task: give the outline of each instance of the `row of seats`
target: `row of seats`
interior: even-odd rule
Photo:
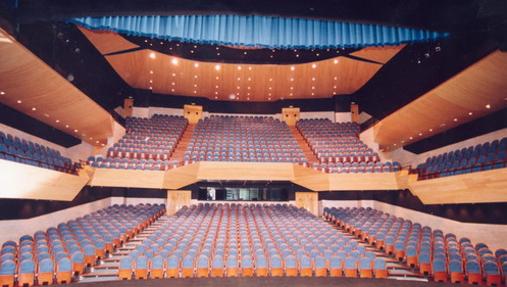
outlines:
[[[376,258],[375,253],[369,252],[355,240],[350,239],[325,222],[306,211],[287,204],[268,205],[254,204],[200,204],[189,207],[184,207],[167,221],[153,234],[127,256],[120,259],[119,278],[126,279],[207,277],[266,276],[337,276],[377,278],[386,278],[388,274],[384,258]]]
[[[204,161],[240,161],[263,162],[306,162],[304,154],[290,132],[288,126],[284,123],[271,117],[244,117],[222,116],[212,116],[202,120],[197,124],[192,138],[188,145],[184,155],[185,162]]]
[[[138,159],[116,158],[104,158],[100,156],[94,157],[92,156],[88,158],[88,162],[92,167],[103,168],[127,169],[138,170],[159,170],[164,171],[169,169],[179,167],[179,161],[169,160]]]
[[[70,283],[74,275],[82,274],[86,267],[94,266],[98,260],[102,259],[115,248],[142,230],[165,212],[164,205],[141,205],[136,206],[116,205],[106,208],[80,218],[60,224],[56,227],[52,227],[44,231],[38,231],[33,235],[23,235],[18,242],[10,241],[3,243],[0,252],[0,286],[31,286],[36,283],[40,285],[51,284],[55,282],[59,284]]]
[[[76,174],[79,167],[78,163],[73,163],[71,159],[62,156],[59,151],[33,142],[0,132],[0,159],[8,160],[40,167],[73,174]]]
[[[369,208],[332,208],[324,208],[324,217],[365,241],[413,267],[417,268],[421,273],[429,275],[436,281],[458,283],[482,284],[484,282],[489,286],[500,286],[502,282],[502,273],[504,278],[507,274],[507,251],[501,248],[494,253],[484,243],[479,243],[474,246],[468,238],[457,239],[456,235],[449,233],[444,235],[443,231],[437,229],[433,230],[429,227],[385,213]]]
[[[375,162],[379,161],[378,155],[370,148],[359,139],[359,125],[351,122],[339,123],[334,123],[327,119],[304,119],[297,122],[297,127],[321,163],[352,162]]]
[[[461,149],[430,157],[423,163],[417,166],[418,179],[427,179],[453,175],[480,171],[506,167],[507,163],[507,137],[500,140],[496,140]]]
[[[335,163],[315,163],[311,165],[315,169],[330,173],[373,173],[392,172],[396,172],[401,170],[401,165],[397,162],[384,162],[386,163],[378,162],[346,162],[344,163],[339,162]]]

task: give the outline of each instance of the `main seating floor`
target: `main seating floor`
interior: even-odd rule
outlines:
[[[453,286],[473,286],[473,285],[432,282],[411,281],[401,280],[370,279],[335,277],[235,277],[237,278],[230,277],[226,278],[190,278],[168,279],[112,281],[108,282],[76,283],[68,285],[62,285],[60,286],[74,287],[98,286],[111,287],[129,287],[133,286],[154,287],[170,286],[175,287],[251,287],[267,286],[288,287],[306,287],[310,286],[317,287],[329,287],[333,286],[348,287],[391,287],[396,286],[405,287],[434,287],[438,286],[442,287]]]

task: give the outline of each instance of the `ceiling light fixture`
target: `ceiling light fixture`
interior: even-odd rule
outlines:
[[[314,63],[312,65],[313,70],[314,69],[318,66]]]
[[[334,59],[333,62],[334,64],[338,64],[339,62],[339,60],[338,59]]]
[[[221,69],[221,65],[220,64],[216,64],[215,66],[215,70],[218,71]]]
[[[156,59],[156,54],[153,52],[152,51],[149,55],[149,58],[154,59]]]
[[[6,93],[4,91],[0,91],[0,95],[5,95]]]
[[[173,65],[178,65],[179,63],[179,62],[177,58],[173,58],[172,57],[171,62]]]
[[[23,102],[21,100],[17,100],[17,103],[20,104]]]
[[[295,69],[295,66],[291,66],[290,69],[292,71],[296,70]]]
[[[486,109],[490,109],[491,107],[491,105],[489,104],[487,104],[485,105]]]
[[[36,108],[34,107],[33,106],[32,111],[36,111]]]
[[[199,63],[194,63],[193,67],[194,66],[196,68],[200,67],[199,66]]]
[[[471,112],[469,112],[468,115],[471,116],[474,114]]]

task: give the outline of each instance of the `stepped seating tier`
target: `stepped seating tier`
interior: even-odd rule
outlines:
[[[131,117],[126,119],[126,134],[116,143],[112,147],[108,149],[107,158],[97,157],[91,157],[87,160],[92,166],[97,167],[127,169],[150,170],[165,170],[179,166],[178,162],[173,160],[169,160],[188,123],[185,118],[178,116],[155,115],[148,119],[144,118]]]
[[[507,270],[507,251],[499,248],[494,254],[485,243],[472,244],[469,238],[458,239],[453,233],[444,234],[440,229],[433,230],[429,227],[370,208],[336,208],[324,208],[324,217],[348,231],[398,259],[417,269],[422,273],[430,276],[436,281],[458,283],[481,284],[485,283],[489,286],[500,286]]]
[[[116,248],[150,224],[165,213],[165,205],[145,205],[141,204],[136,206],[116,205],[103,209],[80,218],[59,224],[44,231],[38,231],[33,235],[24,235],[20,237],[18,242],[10,241],[4,242],[0,250],[0,286],[26,286],[33,286],[36,282],[40,285],[69,283],[74,280],[74,276],[82,274],[90,267],[94,266]]]
[[[200,204],[181,209],[162,224],[157,231],[150,235],[128,255],[121,259],[118,275],[120,279],[212,277],[293,276],[338,276],[387,278],[387,269],[383,258],[376,258],[375,254],[367,251],[363,245],[359,245],[357,241],[345,236],[323,220],[312,215],[308,211],[284,204],[271,205],[251,204]]]
[[[0,159],[3,159],[45,168],[73,174],[77,174],[77,171],[80,167],[78,163],[73,163],[72,160],[61,155],[59,151],[33,142],[0,132]]]
[[[290,162],[299,163],[307,162],[304,154],[295,140],[286,124],[270,117],[259,117],[211,116],[199,122],[196,126],[193,137],[189,144],[184,156],[185,162],[208,161],[233,161],[256,162]]]

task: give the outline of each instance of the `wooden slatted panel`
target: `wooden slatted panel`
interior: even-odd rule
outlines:
[[[113,120],[110,114],[55,71],[45,63],[16,41],[11,42],[0,42],[0,92],[0,102],[58,129],[92,144],[106,144],[108,136],[112,136],[112,128]],[[2,34],[7,35],[4,31],[0,30]]]
[[[505,91],[507,90],[507,52],[495,51],[486,57],[402,108],[385,118],[375,125],[375,140],[386,150],[391,150],[428,137],[481,117],[493,112],[507,107],[507,103]]]

